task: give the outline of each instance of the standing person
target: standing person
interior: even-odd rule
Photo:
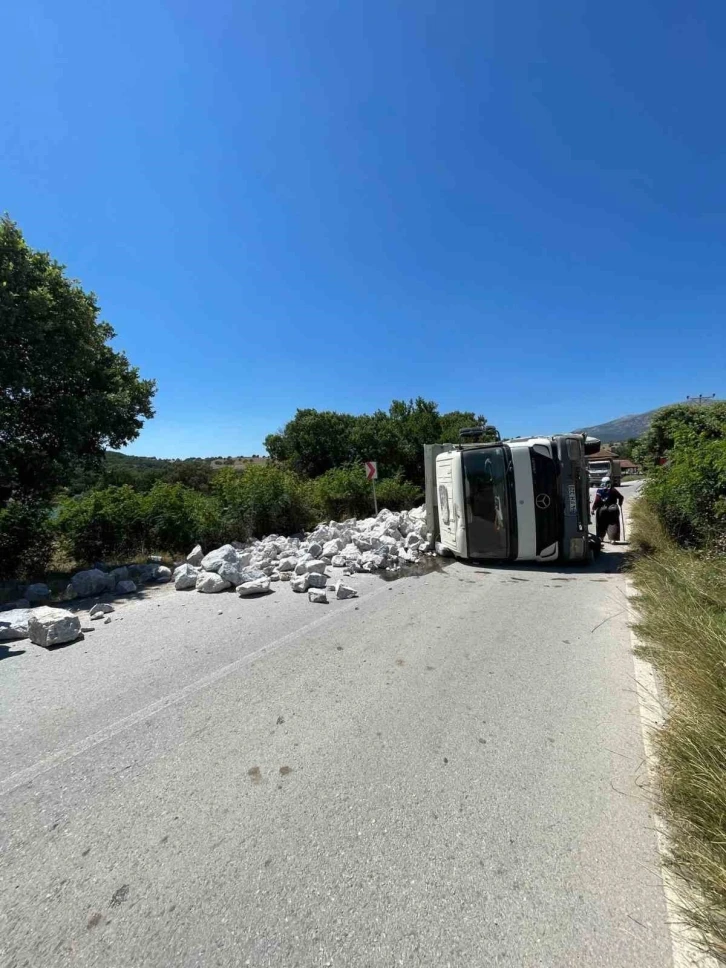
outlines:
[[[604,540],[606,533],[610,541],[615,542],[620,540],[620,509],[624,500],[623,495],[613,486],[609,477],[605,477],[597,490],[592,509],[596,516],[596,529],[598,537]]]

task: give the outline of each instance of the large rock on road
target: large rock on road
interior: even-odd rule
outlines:
[[[33,610],[28,621],[28,634],[30,641],[37,645],[47,648],[57,645],[74,641],[81,633],[81,623],[77,615],[62,609],[45,606]]]

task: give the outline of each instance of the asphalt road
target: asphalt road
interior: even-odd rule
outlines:
[[[23,642],[0,653],[2,748],[0,759],[0,964],[14,966],[285,966],[516,966],[661,968],[672,961],[652,820],[642,788],[644,765],[619,548],[613,547],[590,569],[447,565],[421,577],[386,582],[375,576],[356,576],[361,599],[315,606],[283,585],[263,600],[181,593],[165,588],[123,606],[81,642],[49,652]]]

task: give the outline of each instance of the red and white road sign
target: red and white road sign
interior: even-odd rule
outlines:
[[[373,481],[378,479],[377,461],[366,461],[364,465],[366,473],[367,481]]]

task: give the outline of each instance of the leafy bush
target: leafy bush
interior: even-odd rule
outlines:
[[[65,500],[60,504],[56,525],[63,549],[74,561],[90,563],[103,558],[117,559],[134,554],[143,548],[145,534],[143,496],[127,485],[91,491],[79,498]]]
[[[145,546],[150,549],[187,553],[196,542],[208,547],[222,536],[222,516],[219,501],[178,483],[157,482],[142,501],[142,509]]]
[[[10,500],[4,508],[0,508],[0,578],[31,578],[42,575],[52,554],[53,534],[47,507],[44,503]]]
[[[222,526],[227,533],[234,533],[239,541],[252,535],[261,536],[272,533],[293,533],[310,527],[316,520],[311,504],[309,483],[293,472],[276,464],[248,466],[241,472],[225,467],[218,471],[212,482],[212,490],[221,503]]]
[[[633,445],[633,454],[636,461],[651,466],[670,454],[683,434],[706,441],[726,438],[726,401],[714,401],[704,405],[692,403],[681,403],[662,408],[654,415],[649,428]]]
[[[342,520],[349,517],[366,517],[373,514],[373,501],[371,484],[367,482],[362,464],[350,464],[329,470],[312,482],[313,500],[320,519],[331,520]]]
[[[318,512],[318,517],[325,519],[343,520],[348,517],[365,517],[372,516],[374,512],[372,489],[361,464],[353,464],[331,470],[312,482],[313,501]],[[422,496],[420,488],[398,476],[377,481],[376,486],[379,506],[395,511],[410,508],[421,502]]]
[[[668,465],[653,470],[645,485],[644,495],[659,517],[668,533],[681,544],[699,547],[721,543],[726,532],[726,439],[704,441],[689,434],[681,434],[674,445]]]
[[[420,504],[423,500],[424,495],[422,489],[416,485],[403,479],[401,475],[382,480],[377,483],[377,492],[379,507],[385,507],[392,511],[408,510]]]
[[[244,535],[240,536],[224,513],[220,500],[214,496],[191,491],[189,495],[189,511],[194,523],[194,538],[186,545],[186,550],[198,543],[206,550],[212,549],[235,540],[243,540]],[[178,551],[186,551],[183,547]]]
[[[239,536],[225,521],[220,502],[217,498],[194,491],[178,483],[157,482],[147,494],[139,493],[128,485],[91,491],[77,499],[66,499],[61,503],[56,524],[62,547],[68,556],[78,562],[89,563],[98,560],[119,560],[141,553],[152,551],[187,553],[196,542],[209,549]]]

